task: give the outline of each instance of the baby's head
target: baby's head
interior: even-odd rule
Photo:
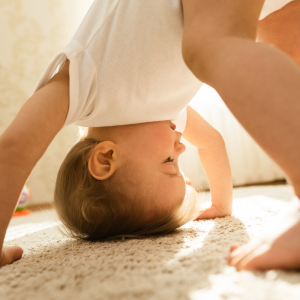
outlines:
[[[168,121],[155,122],[111,127],[90,128],[86,137],[82,138],[69,152],[61,166],[57,178],[54,199],[54,205],[68,233],[75,237],[90,240],[100,240],[108,237],[142,235],[169,232],[190,220],[195,216],[196,196],[192,188],[186,185],[178,165],[178,157],[185,150],[185,146],[180,142],[181,134],[175,131],[175,125]]]

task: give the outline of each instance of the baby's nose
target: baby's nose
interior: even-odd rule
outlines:
[[[182,153],[186,150],[186,146],[182,143],[176,141],[175,144],[175,148],[178,152]]]

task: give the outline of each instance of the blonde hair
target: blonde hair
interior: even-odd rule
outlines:
[[[63,225],[64,232],[70,236],[78,239],[91,240],[97,240],[110,239],[120,237],[138,237],[156,234],[165,234],[170,232],[186,223],[192,219],[198,211],[197,206],[197,198],[195,190],[186,184],[186,193],[185,198],[181,205],[171,211],[163,217],[159,217],[154,221],[149,224],[145,224],[144,220],[146,216],[140,201],[132,201],[131,197],[130,188],[126,179],[126,168],[117,171],[107,179],[102,181],[95,179],[90,173],[88,167],[88,160],[93,149],[100,142],[93,139],[84,138],[74,145],[65,158],[58,172],[55,188],[54,197],[54,206]]]

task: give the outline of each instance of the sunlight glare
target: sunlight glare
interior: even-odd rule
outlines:
[[[30,223],[19,225],[9,227],[6,233],[5,239],[4,240],[5,242],[13,240],[39,231],[54,227],[60,225],[56,222],[52,222],[48,221],[50,222],[36,223]]]
[[[170,265],[180,261],[183,258],[189,255],[203,246],[204,242],[205,239],[214,226],[214,220],[206,221],[205,232],[202,231],[198,232],[198,237],[193,239],[189,238],[184,238],[184,244],[183,242],[182,247],[179,251],[174,257],[173,259],[169,260],[167,264]],[[192,224],[193,226],[193,221],[191,221],[180,228],[187,228],[191,227]]]

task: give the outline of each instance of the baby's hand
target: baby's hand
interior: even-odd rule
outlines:
[[[211,207],[204,210],[201,210],[199,216],[193,221],[196,221],[200,219],[211,219],[221,217],[230,216],[232,213],[232,209],[231,207],[227,209],[221,208],[216,207],[218,206],[212,205]]]
[[[0,250],[0,268],[17,260],[21,258],[23,253],[23,249],[18,246],[14,246],[10,247],[3,247],[2,252]]]

